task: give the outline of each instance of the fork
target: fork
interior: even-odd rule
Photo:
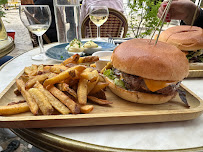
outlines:
[[[115,43],[113,39],[114,38],[108,38],[108,43],[114,44],[115,46]]]
[[[108,43],[114,44],[115,45],[114,39],[112,38],[110,34],[106,34],[109,36],[108,39]]]

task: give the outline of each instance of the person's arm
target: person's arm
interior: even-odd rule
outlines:
[[[168,14],[167,15],[166,21],[170,21],[170,19],[182,20],[182,22],[180,23],[184,24],[191,25],[195,11],[197,7],[192,1],[188,0],[174,0],[171,4],[171,6]],[[197,13],[197,17],[194,25],[199,26],[201,27],[202,11],[202,9],[200,8],[198,8]],[[165,0],[161,5],[158,12],[157,16],[160,18],[162,15],[166,6],[167,2]]]
[[[200,10],[196,19],[193,25],[193,26],[197,26],[203,28],[203,11],[200,7]],[[181,20],[180,25],[188,25],[182,20]]]

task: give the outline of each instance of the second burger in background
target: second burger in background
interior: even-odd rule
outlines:
[[[109,84],[109,88],[117,95],[126,100],[138,103],[151,104],[160,104],[168,101],[175,97],[178,88],[180,83],[188,74],[189,68],[189,64],[186,57],[184,53],[176,47],[162,42],[158,42],[155,46],[155,41],[152,39],[151,44],[149,39],[133,39],[123,43],[116,47],[111,57],[112,65],[110,68],[106,68],[103,73],[106,77],[106,80]]]
[[[190,63],[203,63],[203,29],[199,27],[193,26],[181,25],[183,26],[176,26],[169,28],[161,33],[159,37],[159,41],[165,42],[170,44],[174,45],[187,54],[187,57]]]

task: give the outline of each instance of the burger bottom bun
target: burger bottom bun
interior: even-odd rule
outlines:
[[[161,104],[167,102],[173,98],[174,98],[176,94],[170,95],[166,96],[168,95],[154,94],[146,93],[135,91],[129,91],[120,87],[115,85],[112,80],[108,79],[110,78],[105,77],[106,81],[107,82],[109,83],[109,87],[112,92],[118,96],[128,101],[135,102],[135,103],[150,104]]]

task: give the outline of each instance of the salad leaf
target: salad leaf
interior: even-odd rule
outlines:
[[[192,51],[189,51],[187,55],[188,56],[186,56],[190,63],[201,62],[203,62],[203,51],[201,50],[197,50],[196,52]]]
[[[117,77],[112,69],[107,69],[109,70],[105,70],[103,73],[104,75],[108,77],[108,78],[113,80],[115,85],[119,86],[120,87],[125,89],[125,86],[124,81],[118,78]]]
[[[108,69],[106,70],[102,73],[110,79],[114,80],[116,77],[117,76],[113,74],[115,73],[110,69]]]
[[[115,78],[114,81],[115,85],[119,86],[123,88],[125,88],[125,86],[124,81],[117,78]]]

